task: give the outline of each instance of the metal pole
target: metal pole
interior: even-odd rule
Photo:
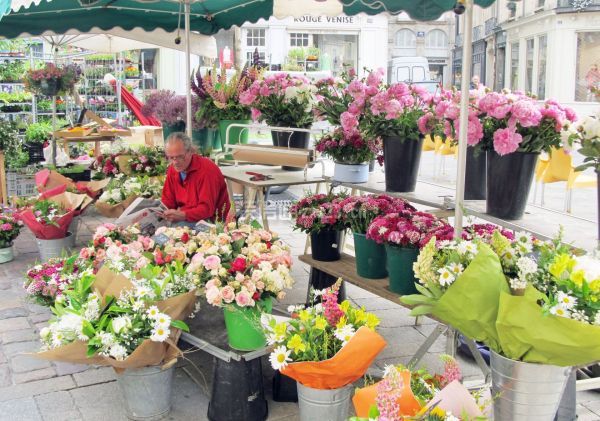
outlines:
[[[461,90],[460,117],[460,129],[458,145],[458,161],[455,203],[455,219],[454,223],[456,236],[460,237],[463,221],[463,207],[465,184],[466,160],[467,149],[469,86],[472,61],[472,37],[473,15],[473,0],[465,0],[465,12],[463,22],[463,46]]]
[[[192,104],[190,70],[191,53],[190,48],[190,0],[185,0],[184,6],[185,20],[185,52],[186,56],[185,60],[186,96],[186,133],[191,139],[192,133],[192,122],[193,118],[192,113]]]

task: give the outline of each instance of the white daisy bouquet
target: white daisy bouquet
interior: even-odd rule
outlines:
[[[161,301],[152,300],[152,294],[139,285],[131,289],[119,279],[115,279],[109,284],[98,284],[98,279],[90,272],[86,272],[73,283],[73,289],[66,292],[65,304],[57,304],[52,309],[56,317],[50,321],[49,326],[41,329],[42,351],[36,356],[46,359],[70,362],[112,366],[117,369],[134,368],[160,364],[169,361],[179,353],[175,345],[180,331],[189,329],[181,320],[189,314],[193,301],[181,296]]]
[[[341,281],[339,281],[322,295],[322,304],[295,310],[293,317],[289,321],[279,322],[271,316],[263,315],[263,324],[268,343],[274,347],[269,359],[273,368],[309,387],[320,389],[335,389],[351,383],[362,376],[378,353],[384,348],[386,342],[374,331],[380,322],[375,314],[366,312],[364,308],[354,308],[348,300],[338,304],[337,297]]]
[[[122,202],[131,197],[159,198],[162,193],[163,181],[157,177],[129,177],[122,174],[120,174],[112,180],[104,190],[98,201],[106,203],[110,205],[115,205]]]

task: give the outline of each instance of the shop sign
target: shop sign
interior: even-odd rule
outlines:
[[[329,24],[333,25],[344,24],[353,24],[357,23],[354,16],[319,16],[305,15],[303,16],[294,18],[294,23],[308,23]]]

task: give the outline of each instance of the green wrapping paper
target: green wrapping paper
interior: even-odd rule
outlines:
[[[496,324],[503,355],[514,360],[521,360],[526,362],[548,364],[562,366],[572,366],[587,365],[600,360],[600,326],[596,326],[566,318],[543,313],[538,301],[545,296],[531,286],[528,286],[524,296],[513,296],[505,292],[500,294],[498,317]]]
[[[496,329],[496,321],[498,312],[499,296],[502,291],[509,292],[509,288],[504,276],[500,262],[497,256],[487,245],[479,244],[479,252],[469,265],[433,307],[432,315],[450,325],[471,339],[484,342],[495,351],[500,351],[499,338]]]

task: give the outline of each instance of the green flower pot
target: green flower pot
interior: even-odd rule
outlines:
[[[176,132],[185,132],[185,122],[181,121],[177,123],[169,125],[170,124],[162,123],[163,137],[165,142],[166,142],[170,134]]]
[[[408,248],[390,245],[386,245],[385,249],[387,257],[387,268],[389,276],[389,286],[391,291],[402,295],[413,294],[417,293],[415,286],[416,279],[414,275],[413,264],[417,259],[420,250],[416,248]]]
[[[229,144],[248,144],[248,129],[240,127],[232,127],[229,131]],[[250,124],[252,120],[220,120],[219,123],[220,141],[221,145],[225,145],[227,138],[226,136],[227,132],[227,128],[232,124]],[[227,155],[225,159],[233,159],[231,155]]]
[[[220,130],[216,129],[212,129],[214,130],[213,143],[213,151],[217,152],[222,151],[222,144],[221,139]]]
[[[209,156],[213,150],[214,146],[214,141],[215,135],[219,132],[215,129],[208,129],[192,130],[192,139],[194,144],[198,149],[198,153],[204,156]]]
[[[378,244],[374,241],[366,238],[366,235],[361,233],[353,233],[354,238],[354,242],[357,272],[359,276],[370,279],[379,279],[384,278],[388,275],[386,267],[386,255],[385,246]]]
[[[254,307],[240,307],[234,304],[224,306],[224,314],[229,346],[235,350],[244,351],[252,351],[266,346],[266,339],[261,326],[260,320],[262,312],[271,313],[272,309],[272,304],[271,297],[258,302]]]

